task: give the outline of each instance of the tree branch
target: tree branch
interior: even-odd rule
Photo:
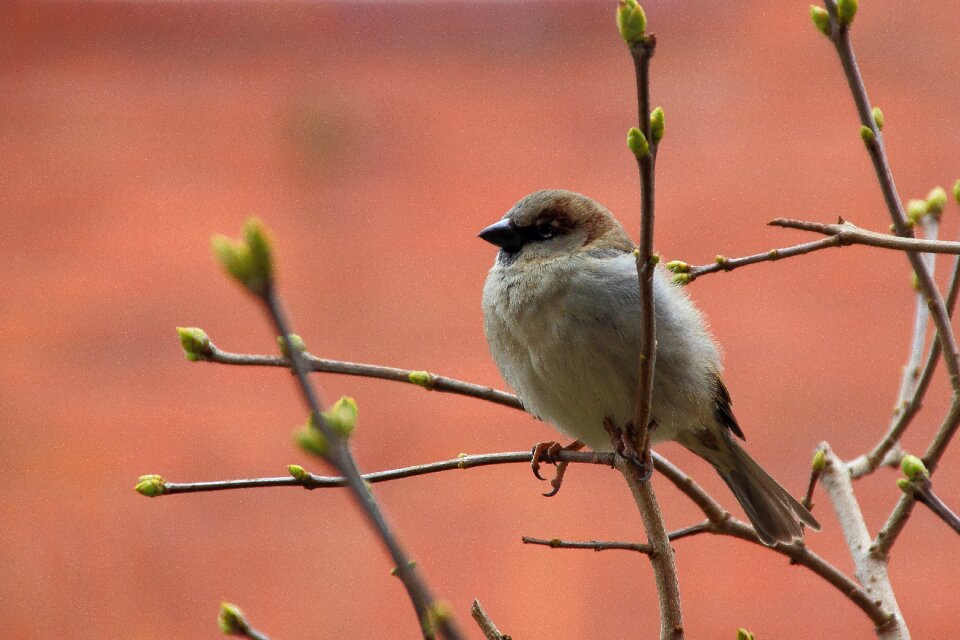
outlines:
[[[723,256],[717,256],[716,262],[712,264],[689,267],[684,280],[686,284],[704,275],[721,271],[731,271],[746,266],[768,261],[774,261],[809,253],[823,249],[843,246],[839,238],[832,236],[822,239],[789,247],[774,249],[766,252],[738,258],[727,258]]]
[[[904,237],[870,231],[842,219],[834,224],[829,224],[782,218],[776,218],[767,224],[774,226],[818,233],[836,238],[839,246],[847,246],[857,244],[907,252],[907,256],[915,256],[919,253],[960,254],[960,242]]]
[[[420,577],[409,557],[390,527],[372,494],[361,476],[346,439],[336,433],[323,416],[319,400],[307,376],[307,370],[302,353],[297,348],[290,348],[290,364],[302,393],[308,405],[316,425],[322,432],[329,444],[328,460],[345,477],[347,485],[388,551],[397,569],[396,574],[403,584],[414,607],[425,638],[433,638],[433,632],[427,622],[434,618],[437,626],[442,635],[453,640],[459,640],[462,636],[450,616],[432,616],[432,612],[436,611],[436,602],[427,586]],[[262,299],[279,333],[288,345],[292,344],[291,331],[274,284],[269,281]]]
[[[909,633],[895,596],[887,569],[886,561],[871,553],[871,538],[853,490],[851,479],[846,466],[833,452],[828,443],[824,442],[817,447],[825,454],[826,465],[821,475],[821,483],[831,502],[840,522],[849,552],[854,562],[856,576],[868,595],[884,609],[892,614],[889,622],[878,629],[878,638],[889,640],[909,638]]]
[[[896,455],[888,460],[888,455],[894,452],[902,435],[920,409],[942,351],[940,341],[933,340],[925,363],[917,378],[914,370],[911,366],[912,358],[908,361],[907,368],[904,372],[904,381],[911,377],[916,380],[910,396],[903,397],[903,386],[900,397],[888,430],[881,440],[866,454],[861,455],[847,463],[849,474],[855,479],[871,472],[884,463],[895,465],[899,463]],[[946,302],[948,315],[952,317],[960,290],[960,255],[954,262],[948,288]],[[918,293],[917,310],[918,317],[927,306]],[[914,353],[917,348],[916,332],[920,324],[919,319],[915,326]],[[924,321],[924,332],[927,325]]]
[[[896,541],[910,516],[916,499],[911,495],[903,494],[887,521],[879,532],[871,550],[878,558],[885,558]],[[960,403],[954,401],[933,440],[922,458],[930,474],[933,474],[946,448],[960,425]]]
[[[524,409],[516,396],[488,387],[469,383],[422,371],[412,370],[318,358],[306,352],[302,352],[305,367],[311,371],[380,379],[412,384],[428,390],[457,394],[480,399],[516,409]],[[290,359],[280,356],[240,354],[223,351],[211,343],[209,354],[204,356],[207,361],[230,365],[259,366],[290,368]]]
[[[884,147],[880,128],[874,120],[868,96],[853,50],[849,35],[849,24],[839,24],[836,0],[824,0],[832,26],[830,39],[834,44],[858,112],[861,125],[861,134],[872,162],[897,236],[907,239],[912,235],[902,203],[897,191]],[[960,352],[948,318],[945,304],[921,255],[908,251],[907,257],[917,277],[918,284],[929,306],[948,372],[955,403],[960,397]],[[922,251],[935,252],[932,248]]]
[[[471,614],[483,633],[486,640],[511,640],[510,636],[502,634],[495,625],[481,605],[478,599],[474,599],[471,608]]]
[[[634,63],[636,78],[639,127],[648,142],[646,153],[636,153],[641,185],[641,217],[640,240],[636,261],[639,282],[640,322],[638,378],[634,407],[634,427],[637,433],[637,450],[645,459],[649,446],[648,432],[651,415],[653,385],[656,357],[656,331],[653,289],[653,277],[657,262],[653,252],[654,214],[654,170],[658,142],[652,134],[649,93],[649,67],[656,45],[656,38],[651,33],[630,46],[630,52]],[[680,626],[679,613],[671,624]]]
[[[651,451],[655,470],[669,480],[701,509],[711,523],[710,532],[720,535],[729,535],[783,555],[814,572],[836,588],[866,614],[877,627],[888,623],[890,615],[877,606],[857,584],[825,560],[802,545],[780,545],[771,548],[762,544],[751,526],[732,518],[726,510],[691,478],[661,455]],[[376,482],[454,469],[497,464],[530,463],[532,453],[524,451],[480,455],[364,475],[365,480]],[[303,486],[297,480],[285,477],[212,483],[169,484],[177,489],[169,493],[189,493],[188,486],[196,486],[198,491],[240,488],[253,486]],[[406,377],[390,377],[378,375],[377,369],[389,369],[372,365],[358,365],[314,358],[307,354],[307,362],[319,361],[331,364],[323,371],[407,382]],[[500,392],[508,401],[502,402],[470,392],[470,388],[485,388],[457,380],[435,376],[453,383],[446,391],[481,399],[522,410],[520,403],[512,395]],[[612,465],[613,454],[606,454],[560,451],[555,455],[558,461]],[[227,354],[234,357],[227,364],[242,364],[262,366],[282,366],[283,359],[278,357]],[[323,483],[318,483],[316,488],[342,486],[343,479],[315,477]],[[214,354],[226,354],[214,348]],[[422,470],[415,473],[411,469]]]

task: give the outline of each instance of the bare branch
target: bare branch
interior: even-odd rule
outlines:
[[[832,565],[802,545],[780,545],[771,548],[762,544],[751,526],[735,519],[690,477],[656,452],[651,452],[656,471],[664,476],[699,507],[713,525],[711,532],[735,537],[755,544],[764,549],[772,550],[811,570],[836,588],[856,605],[878,626],[889,623],[890,615],[877,606],[857,584]],[[530,462],[531,454],[525,451],[474,456],[432,464],[437,466],[429,472],[496,464]],[[562,451],[557,453],[557,460],[612,465],[613,454],[603,454]],[[270,356],[237,356],[230,364],[281,366],[282,359]],[[405,378],[373,375],[376,365],[358,365],[350,374],[406,382]],[[399,474],[415,467],[408,467],[404,469],[380,472],[363,476],[373,482],[408,476]],[[462,392],[461,389],[478,386],[467,383],[437,376],[455,383],[449,387],[449,391],[493,402],[490,398]],[[300,486],[291,478],[264,479],[282,486]],[[334,361],[324,361],[335,365],[325,370],[334,373],[347,373]],[[331,478],[323,486],[341,486],[342,479]],[[522,411],[519,402],[499,403]],[[486,461],[481,464],[473,461],[481,458]],[[594,460],[587,460],[587,456],[599,456]],[[498,392],[509,398],[515,398],[509,394]]]
[[[828,443],[824,442],[819,445],[819,449],[824,452],[826,465],[821,476],[821,482],[837,514],[849,552],[853,560],[858,580],[873,600],[878,601],[881,607],[892,614],[891,622],[878,631],[878,638],[892,640],[909,638],[909,634],[894,593],[887,569],[886,561],[871,553],[871,539],[860,508],[854,493],[851,480],[846,466],[832,451]]]
[[[638,451],[645,460],[649,448],[648,433],[651,416],[653,385],[656,357],[656,333],[653,288],[653,277],[657,262],[653,253],[654,213],[654,170],[658,142],[652,134],[649,88],[649,65],[656,46],[656,38],[652,34],[644,37],[629,47],[634,63],[638,96],[638,113],[639,127],[648,142],[647,152],[636,154],[641,184],[641,217],[640,242],[636,258],[639,286],[640,313],[639,360],[638,383],[635,396],[633,425],[636,430]],[[667,626],[681,628],[681,618],[678,611],[671,620],[661,619],[661,633]]]
[[[829,224],[782,218],[776,218],[768,223],[769,225],[818,233],[836,238],[840,246],[847,246],[856,244],[907,252],[908,256],[918,253],[960,254],[960,242],[904,237],[870,231],[844,220],[834,224]]]
[[[553,548],[572,549],[588,549],[596,551],[613,550],[627,550],[641,553],[648,556],[653,553],[653,549],[649,544],[607,541],[567,541],[556,538],[552,539],[545,539],[523,536],[521,539],[524,544],[528,544],[546,546]]]
[[[625,550],[637,552],[650,556],[655,550],[648,544],[611,541],[567,541],[556,538],[550,539],[545,539],[523,536],[521,541],[525,544],[548,546],[552,548],[575,549],[588,549],[596,551],[615,550]],[[672,541],[704,533],[710,532],[710,521],[705,521],[668,533],[668,539]]]
[[[823,249],[843,246],[839,238],[834,235],[820,240],[783,248],[774,249],[766,252],[738,258],[727,258],[723,256],[718,256],[716,262],[712,264],[690,267],[685,282],[689,283],[701,276],[721,271],[731,271],[741,267],[768,261],[774,261],[805,254]]]
[[[347,484],[368,520],[383,542],[397,568],[397,576],[403,584],[414,607],[425,639],[433,636],[432,630],[426,628],[424,621],[430,619],[430,613],[436,609],[436,601],[390,527],[371,492],[361,476],[346,439],[338,436],[323,416],[319,400],[307,376],[307,371],[302,353],[296,348],[290,350],[290,365],[316,424],[330,444],[327,458],[346,479]],[[262,298],[279,333],[288,344],[292,344],[291,331],[274,284],[270,281]],[[439,616],[435,623],[442,635],[453,640],[459,640],[462,636],[450,616]]]
[[[852,478],[856,479],[872,471],[882,464],[898,465],[900,456],[895,455],[900,438],[919,410],[933,376],[937,363],[942,352],[940,342],[935,340],[930,347],[926,361],[912,389],[912,395],[900,398],[887,432],[871,451],[848,462],[847,466]],[[952,317],[960,290],[960,256],[955,260],[950,278],[946,302],[948,314]],[[926,308],[922,296],[918,295],[917,313]],[[909,368],[903,372],[905,379],[915,373]],[[918,343],[915,339],[913,350]]]
[[[934,492],[929,478],[922,477],[911,483],[913,494],[916,500],[930,509],[938,517],[950,526],[956,533],[960,534],[960,517],[951,510]]]
[[[839,24],[836,0],[824,0],[832,26],[830,38],[834,44],[858,112],[861,126],[861,135],[870,157],[897,236],[907,240],[911,239],[911,232],[903,205],[896,188],[878,124],[874,120],[869,99],[854,53],[849,35],[849,24]],[[921,255],[911,250],[907,257],[916,275],[919,286],[929,307],[943,353],[955,402],[960,395],[960,350],[950,324],[945,304]],[[934,248],[919,249],[925,252],[937,252]],[[921,241],[923,243],[935,243],[939,241]]]
[[[484,634],[486,640],[511,640],[510,636],[501,633],[481,605],[478,599],[474,599],[471,608],[471,614]]]
[[[380,379],[413,384],[428,390],[451,393],[472,397],[517,409],[524,408],[516,396],[488,387],[469,383],[426,372],[374,365],[324,359],[302,352],[303,360],[307,369],[311,371]],[[240,354],[224,351],[210,343],[210,354],[207,361],[230,365],[263,366],[290,368],[290,359],[281,356]]]
[[[912,512],[915,501],[914,496],[905,494],[900,499],[889,518],[878,534],[871,551],[878,557],[886,557],[904,527]],[[960,402],[954,401],[930,445],[922,459],[930,473],[933,474],[946,448],[960,425]]]
[[[285,486],[312,489],[347,487],[347,479],[341,476],[324,476],[308,473],[301,480],[292,476],[189,483],[175,483],[165,482],[161,495],[205,492],[223,490]],[[372,484],[452,470],[504,464],[530,463],[532,455],[530,451],[464,455],[455,459],[376,472],[360,475],[363,480]],[[614,454],[610,453],[580,452],[560,450],[553,457],[558,461],[612,466]]]

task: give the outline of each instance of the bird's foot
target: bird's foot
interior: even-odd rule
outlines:
[[[610,437],[616,453],[638,468],[642,471],[640,482],[647,482],[653,474],[653,460],[648,447],[639,452],[638,434],[632,423],[627,423],[626,428],[621,428],[616,425],[611,418],[605,418],[604,427]],[[653,430],[655,423],[651,423],[649,431]]]
[[[531,461],[531,468],[535,476],[541,481],[547,480],[539,474],[541,462],[553,464],[556,469],[554,477],[549,481],[552,487],[551,491],[541,494],[547,497],[555,496],[559,491],[569,462],[557,461],[556,456],[559,452],[564,450],[577,451],[583,448],[585,444],[578,440],[576,440],[566,446],[554,441],[542,442],[538,443],[533,447]]]

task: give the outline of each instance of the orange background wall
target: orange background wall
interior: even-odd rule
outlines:
[[[247,215],[260,215],[274,231],[282,291],[311,352],[326,357],[425,369],[502,387],[483,338],[478,299],[494,250],[474,237],[525,193],[549,186],[583,191],[606,203],[635,234],[638,225],[638,177],[623,140],[634,119],[632,66],[613,25],[613,2],[521,4],[160,3],[5,2],[0,13],[0,611],[4,638],[210,638],[221,599],[241,604],[255,624],[275,638],[416,638],[417,626],[385,555],[343,491],[255,490],[146,500],[131,490],[138,474],[156,472],[174,481],[281,475],[289,462],[323,469],[291,446],[290,431],[306,414],[288,374],[185,362],[173,331],[175,325],[202,326],[223,349],[273,353],[273,333],[259,309],[212,264],[208,242],[212,232],[236,233]],[[747,3],[649,2],[646,9],[660,42],[653,64],[653,100],[667,109],[667,133],[658,159],[656,245],[666,258],[701,263],[813,239],[764,225],[778,215],[832,222],[839,214],[874,230],[889,225],[835,54],[810,24],[806,1]],[[691,287],[726,352],[727,381],[753,454],[798,494],[805,486],[811,450],[824,438],[847,458],[873,444],[887,424],[907,346],[913,303],[907,260],[880,250],[849,248],[704,278]],[[572,467],[561,495],[547,501],[525,466],[442,474],[378,486],[376,493],[427,577],[477,639],[466,612],[473,596],[517,639],[653,637],[657,623],[654,583],[646,559],[623,552],[592,553],[524,547],[519,536],[636,540],[643,536],[638,515],[617,475],[601,468]],[[917,197],[960,176],[960,15],[950,1],[865,0],[853,35],[872,99],[886,112],[886,138],[902,196]],[[871,627],[860,611],[813,574],[753,545],[699,536],[676,544],[690,638],[730,638],[743,625],[762,638],[871,637]],[[526,449],[555,432],[509,409],[384,382],[318,375],[325,399],[353,394],[362,408],[354,449],[363,468],[371,470],[453,457],[458,453]],[[917,638],[952,638],[960,627],[958,539],[927,511],[919,508],[894,552],[890,569],[904,613]],[[876,531],[898,497],[892,470],[857,483],[870,529]],[[905,443],[913,452],[924,449],[946,408],[947,385],[939,379]],[[818,493],[822,531],[809,544],[846,571],[852,568],[828,502]],[[661,449],[734,510],[734,500],[710,470],[672,444]],[[669,527],[698,521],[698,511],[660,478],[655,479]],[[935,481],[940,494],[960,507],[960,459],[955,445]],[[944,218],[944,237],[957,237],[958,209],[953,203]]]

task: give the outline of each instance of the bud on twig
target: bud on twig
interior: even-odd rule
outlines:
[[[204,361],[209,360],[212,355],[211,342],[208,336],[202,329],[194,327],[187,328],[183,327],[177,327],[176,330],[186,358],[191,361]]]
[[[654,144],[659,143],[664,134],[664,111],[662,107],[656,107],[650,115],[650,130],[652,139]]]
[[[223,634],[230,635],[244,636],[249,632],[250,627],[242,611],[237,606],[226,602],[222,602],[218,619],[219,627]]]
[[[638,159],[646,157],[650,155],[649,143],[642,131],[635,127],[632,127],[628,132],[627,143],[629,148]]]
[[[289,335],[290,342],[296,350],[302,353],[306,351],[305,343],[299,335],[295,334]],[[287,341],[284,336],[277,336],[277,342],[281,353],[285,358],[290,358],[290,351],[287,344]]]
[[[910,199],[907,204],[906,211],[910,227],[920,223],[920,219],[927,213],[927,201],[919,199]]]
[[[217,235],[212,238],[211,243],[215,256],[225,270],[257,297],[264,297],[271,283],[273,272],[271,249],[266,230],[258,219],[250,218],[244,226],[244,239],[234,240],[222,235]]]
[[[876,126],[878,130],[882,131],[884,124],[884,117],[882,112],[879,107],[874,107],[872,110],[872,117]]]
[[[674,260],[668,262],[664,265],[666,269],[674,273],[688,273],[690,268],[689,264],[683,261],[678,260]]]
[[[853,21],[858,9],[858,0],[837,0],[837,17],[840,24],[848,27]]]
[[[923,461],[918,457],[911,455],[905,455],[901,462],[901,469],[908,479],[913,480],[929,477],[929,473]]]
[[[810,5],[810,13],[812,21],[818,30],[826,36],[830,37],[832,33],[829,14],[824,8],[814,5]]]
[[[434,385],[434,377],[428,371],[411,371],[408,375],[408,380],[412,383],[422,387],[427,390],[432,390]]]
[[[960,179],[959,181],[958,179],[953,188],[953,194],[956,201],[960,204]]]
[[[148,497],[156,497],[162,495],[165,491],[165,481],[160,475],[154,474],[144,475],[139,477],[138,482],[135,486],[135,490],[142,495]]]
[[[825,451],[822,449],[818,449],[814,454],[811,465],[814,472],[817,473],[821,473],[825,469],[827,461]]]
[[[643,8],[638,4],[636,0],[620,0],[616,15],[616,19],[618,30],[622,38],[628,45],[632,46],[640,42],[644,39],[646,27],[646,17]]]
[[[287,467],[288,471],[293,478],[299,481],[303,481],[309,475],[303,467],[295,464],[292,464]]]
[[[947,195],[945,190],[941,187],[937,186],[928,193],[926,203],[926,213],[939,217],[943,212],[945,208],[947,200]]]
[[[872,129],[866,126],[862,126],[860,130],[860,135],[865,144],[872,144],[875,140],[875,135]]]
[[[353,398],[345,396],[340,398],[330,409],[322,413],[324,420],[337,436],[348,439],[354,430],[358,414],[358,406]],[[313,415],[308,418],[307,424],[299,428],[294,434],[294,439],[297,445],[308,452],[321,457],[326,457],[329,451],[329,444],[325,435],[321,432]]]

